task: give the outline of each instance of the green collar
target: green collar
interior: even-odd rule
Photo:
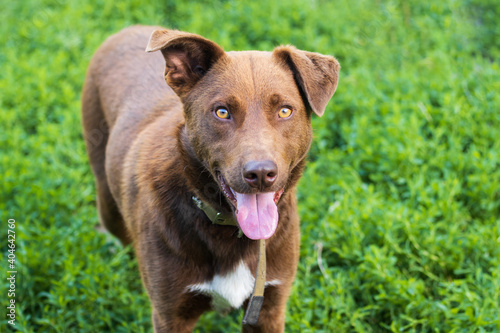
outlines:
[[[194,195],[192,198],[197,207],[201,209],[207,216],[211,221],[214,224],[230,226],[238,226],[238,224],[234,217],[233,213],[221,213],[216,210],[210,205],[202,201]]]

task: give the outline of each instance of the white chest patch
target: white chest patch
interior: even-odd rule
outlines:
[[[242,260],[233,271],[223,276],[219,275],[215,275],[212,280],[197,284],[190,285],[186,287],[186,291],[190,292],[201,293],[212,297],[212,305],[217,312],[225,312],[232,308],[239,308],[247,298],[249,298],[252,293],[254,287],[255,279],[249,269]],[[279,285],[281,282],[277,279],[272,281],[266,282],[266,286],[271,285]]]

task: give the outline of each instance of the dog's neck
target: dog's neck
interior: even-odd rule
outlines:
[[[206,205],[208,205],[217,212],[225,216],[232,215],[232,210],[225,198],[224,194],[221,192],[218,184],[211,172],[206,168],[197,156],[193,148],[190,144],[187,135],[185,124],[179,126],[177,137],[179,144],[178,146],[182,160],[183,158],[184,171],[189,188],[196,198],[197,198]]]

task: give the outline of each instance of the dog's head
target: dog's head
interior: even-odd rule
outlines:
[[[246,236],[252,239],[263,239],[271,237],[277,227],[278,219],[277,204],[283,192],[290,185],[292,172],[305,158],[311,142],[312,134],[310,119],[312,113],[322,116],[328,102],[336,90],[340,66],[333,57],[299,50],[292,46],[281,46],[270,52],[246,51],[226,53],[219,45],[198,35],[172,30],[157,30],[152,33],[146,52],[161,50],[166,61],[165,80],[183,101],[189,142],[196,154],[217,181],[221,190],[235,209],[239,225]]]

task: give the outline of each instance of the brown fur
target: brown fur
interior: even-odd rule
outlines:
[[[267,242],[267,280],[281,280],[280,285],[266,287],[264,303],[257,328],[243,327],[244,332],[282,332],[284,328],[285,305],[295,275],[299,253],[299,220],[296,207],[295,186],[303,170],[312,135],[310,119],[312,113],[322,114],[337,85],[339,65],[333,57],[298,50],[291,46],[282,46],[271,52],[225,52],[216,44],[198,35],[157,28],[136,26],[124,30],[108,39],[95,54],[89,67],[82,95],[83,128],[91,165],[96,178],[98,210],[102,224],[125,244],[132,243],[136,252],[143,281],[152,303],[155,332],[190,332],[201,314],[211,308],[210,297],[186,291],[186,287],[229,272],[242,260],[255,273],[258,252],[257,242],[244,237],[238,238],[238,227],[213,225],[204,213],[192,201],[193,194],[220,211],[229,212],[235,210],[222,192],[215,173],[220,172],[232,188],[242,193],[257,193],[258,189],[250,186],[241,175],[243,166],[253,160],[273,160],[277,166],[276,180],[265,191],[285,190],[278,203],[279,221],[276,232]],[[223,122],[212,114],[217,105],[229,107],[233,121]],[[293,113],[289,119],[279,119],[276,114],[282,106],[292,107]],[[162,54],[143,52],[147,45],[148,51],[161,50]]]

